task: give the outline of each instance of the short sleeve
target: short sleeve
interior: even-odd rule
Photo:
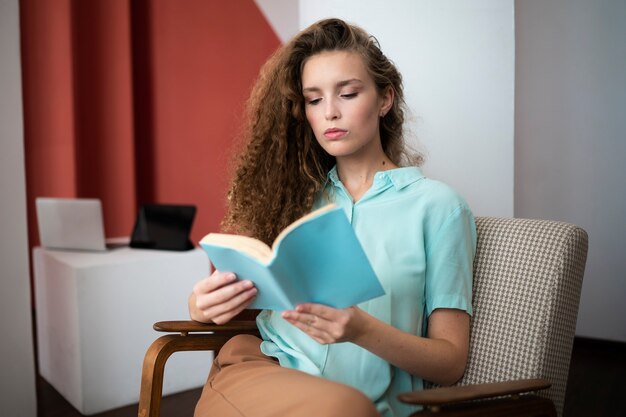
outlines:
[[[461,205],[456,208],[445,220],[428,244],[426,252],[426,275],[425,279],[426,313],[427,318],[435,309],[442,308],[461,309],[472,315],[472,292],[473,262],[476,249],[476,227],[472,213],[467,206]]]

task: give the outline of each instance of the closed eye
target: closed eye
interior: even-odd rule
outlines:
[[[342,99],[343,98],[350,99],[354,98],[359,94],[356,92],[353,93],[341,94]]]
[[[310,99],[306,100],[306,104],[311,105],[317,105],[321,100],[321,98],[317,98],[313,99]]]

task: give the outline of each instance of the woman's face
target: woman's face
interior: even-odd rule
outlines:
[[[312,55],[305,63],[302,74],[302,82],[306,116],[317,140],[325,151],[336,158],[362,156],[368,155],[381,149],[380,143],[379,118],[389,110],[393,101],[393,93],[391,88],[381,96],[378,92],[374,81],[367,71],[362,59],[357,53],[346,51],[329,51]]]

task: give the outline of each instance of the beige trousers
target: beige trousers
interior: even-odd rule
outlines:
[[[276,359],[264,355],[260,350],[261,339],[250,335],[237,335],[225,344],[215,359],[210,374],[195,411],[194,417],[279,417],[379,417],[374,404],[361,392],[347,385],[331,381],[296,370],[281,367]]]

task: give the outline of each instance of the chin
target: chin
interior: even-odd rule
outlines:
[[[324,150],[330,155],[336,158],[339,157],[344,157],[353,155],[357,150],[350,146],[346,146],[345,144],[337,143],[329,144],[323,146]]]

